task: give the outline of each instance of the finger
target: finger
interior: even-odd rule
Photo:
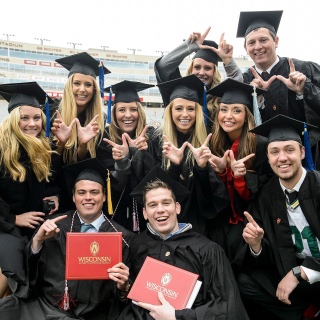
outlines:
[[[232,150],[229,150],[229,155],[231,162],[234,162],[235,160],[234,154]]]
[[[60,221],[66,218],[67,218],[68,215],[64,215],[57,217],[53,219],[50,220],[55,223]]]
[[[211,29],[211,26],[209,26],[205,31],[203,34],[203,38],[206,38]]]
[[[220,37],[220,43],[224,41],[224,37],[225,33],[223,32]]]
[[[149,127],[150,126],[146,125],[143,130],[139,136],[140,137],[144,137],[145,136],[147,131]]]
[[[163,304],[167,303],[167,301],[164,296],[162,292],[158,292],[158,297],[162,305],[165,305]]]
[[[188,145],[188,141],[184,142],[180,149],[183,153],[185,149]]]
[[[210,140],[212,135],[212,133],[210,133],[207,137],[203,145],[204,146],[208,146]]]
[[[259,225],[258,225],[250,214],[249,212],[245,211],[244,210],[244,214],[247,219],[249,223],[251,223],[257,228],[259,228]]]
[[[262,78],[260,76],[253,67],[250,67],[250,69],[252,73],[255,78],[256,79],[260,79],[261,81]]]
[[[227,150],[224,154],[223,158],[227,159],[226,158],[228,157],[231,150]]]
[[[242,162],[245,162],[251,158],[255,156],[255,154],[253,153],[251,154],[250,154],[247,156],[241,159]]]
[[[279,80],[285,84],[286,84],[287,78],[286,78],[281,75],[276,75],[275,77]]]
[[[290,73],[295,71],[295,66],[293,62],[292,58],[289,58]]]
[[[107,142],[109,144],[113,147],[116,147],[116,143],[115,143],[112,141],[106,138],[103,138],[103,141]]]
[[[278,78],[276,77],[278,76],[275,75],[271,76],[269,80],[266,82],[268,87],[270,86],[273,81],[274,83],[274,80]]]
[[[169,138],[165,135],[163,135],[163,138],[165,142],[170,142]]]
[[[98,114],[94,116],[92,120],[91,120],[89,124],[91,124],[96,121],[99,116]]]
[[[56,115],[59,120],[63,121],[62,117],[59,111],[60,110],[56,110]]]

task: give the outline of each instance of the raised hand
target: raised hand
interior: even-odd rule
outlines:
[[[54,120],[51,130],[55,135],[59,141],[61,143],[59,144],[65,145],[69,138],[70,138],[73,126],[74,126],[76,119],[73,119],[68,127],[63,120],[59,111],[57,109],[56,113],[56,117]]]
[[[193,154],[198,166],[201,168],[204,168],[207,164],[208,161],[211,157],[211,152],[208,146],[208,144],[212,135],[211,132],[207,137],[205,141],[201,147],[197,148],[195,148],[188,142],[187,146],[189,147]]]
[[[221,59],[226,66],[229,63],[233,57],[233,47],[230,43],[229,45],[224,38],[225,33],[222,33],[220,37],[220,42],[219,40],[218,48],[216,48],[209,46],[203,45],[202,48],[211,50],[217,54]]]
[[[60,230],[57,225],[56,223],[66,218],[67,216],[68,215],[63,215],[52,219],[47,219],[41,226],[35,235],[32,240],[32,249],[35,253],[36,252],[40,249],[44,241],[48,239],[53,237],[56,233],[60,232]]]
[[[216,173],[222,173],[226,170],[228,162],[228,158],[230,150],[228,150],[224,153],[223,157],[218,157],[212,154],[208,161],[211,166]]]
[[[268,81],[264,81],[256,71],[253,67],[250,67],[250,69],[254,77],[254,78],[250,84],[253,86],[266,90],[268,90],[268,89],[273,81],[278,78],[277,77],[276,75],[271,76],[269,80]]]
[[[140,302],[137,304],[141,307],[151,312],[149,312],[149,313],[152,318],[156,320],[176,320],[175,314],[175,310],[171,304],[166,300],[161,292],[158,292],[158,296],[159,300],[162,304],[158,306],[146,303]]]
[[[99,116],[100,115],[96,115],[86,126],[82,127],[78,118],[74,119],[76,120],[77,128],[78,139],[79,145],[81,145],[85,144],[98,135],[100,131],[98,124],[97,119]]]
[[[259,253],[261,250],[261,242],[263,238],[264,234],[264,230],[257,224],[253,218],[249,213],[245,211],[244,214],[248,221],[243,231],[243,237],[246,243],[248,243],[251,248],[255,253]]]
[[[188,38],[189,42],[193,43],[197,43],[201,50],[202,48],[202,44],[209,32],[211,28],[212,27],[208,27],[204,33],[202,34],[199,32],[194,32],[191,34],[190,34]]]
[[[146,125],[141,133],[136,139],[132,139],[127,133],[124,133],[124,135],[128,143],[129,147],[133,147],[138,149],[139,150],[146,150],[148,149],[148,145],[147,140],[146,133],[149,127],[150,126]]]
[[[183,145],[179,148],[175,147],[172,143],[168,138],[168,137],[164,135],[163,152],[162,150],[163,155],[167,157],[171,162],[177,165],[179,165],[180,164],[182,160],[184,155],[184,151],[188,144],[188,142],[187,141],[183,143]]]
[[[276,77],[286,85],[288,89],[293,91],[297,93],[298,95],[302,95],[304,90],[304,86],[306,81],[306,76],[302,73],[298,71],[295,70],[295,67],[293,62],[291,58],[289,60],[290,72],[288,78],[286,78],[281,75],[277,75]]]
[[[122,134],[122,145],[117,144],[114,142],[106,138],[102,139],[106,142],[112,146],[112,155],[114,160],[120,160],[126,157],[129,153],[129,148],[125,134]]]
[[[234,177],[238,177],[245,176],[246,174],[246,169],[245,162],[251,158],[255,156],[255,154],[254,153],[250,154],[243,158],[238,160],[235,159],[234,154],[232,150],[231,149],[229,154],[230,160],[230,166],[233,172]]]

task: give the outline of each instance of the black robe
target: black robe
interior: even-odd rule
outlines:
[[[116,283],[111,280],[84,280],[80,281],[72,280],[68,280],[69,291],[72,298],[75,302],[75,306],[70,302],[71,311],[64,311],[58,308],[59,301],[63,296],[65,284],[65,257],[66,233],[70,231],[73,212],[70,211],[67,218],[59,222],[60,232],[52,238],[45,241],[43,247],[38,254],[31,254],[30,243],[28,247],[28,259],[30,283],[29,296],[27,299],[19,299],[14,294],[0,301],[0,317],[2,320],[21,319],[25,320],[44,319],[71,319],[114,320],[118,319],[119,312],[123,306],[119,299]],[[118,231],[122,232],[126,242],[130,244],[134,234],[114,222],[113,224]],[[104,232],[113,232],[114,230],[107,220],[101,226],[99,231]],[[77,214],[75,214],[73,229],[74,232],[80,232],[80,221]],[[123,243],[123,261],[126,265],[129,251],[127,246]]]
[[[179,222],[191,223],[194,231],[201,233],[203,235],[208,236],[209,231],[207,221],[215,218],[218,213],[227,206],[229,205],[229,200],[226,188],[222,180],[220,179],[209,165],[204,168],[197,167],[197,163],[193,166],[185,160],[186,156],[187,148],[185,150],[185,155],[180,165],[175,165],[171,163],[168,172],[175,179],[185,186],[190,192],[190,196],[188,196],[186,200],[181,203],[181,212],[178,217]],[[149,148],[150,155],[155,159],[159,166],[161,166],[162,158],[162,146],[159,135],[154,135],[152,140],[150,141]],[[189,140],[190,136],[177,132],[178,146],[176,147],[181,147],[184,142]]]
[[[199,274],[199,280],[202,281],[202,285],[194,303],[192,309],[175,310],[176,319],[201,320],[226,319],[235,320],[249,319],[243,306],[230,264],[225,255],[223,250],[220,246],[197,233],[190,230],[184,232],[173,236],[167,240],[163,240],[146,230],[132,241],[130,248],[130,276],[135,279],[146,257],[148,256],[197,274]],[[119,320],[148,319],[154,319],[149,315],[149,311],[130,303],[120,315]]]
[[[238,272],[244,272],[248,274],[264,287],[271,295],[275,296],[276,288],[281,279],[295,266],[300,265],[320,272],[320,258],[314,257],[307,257],[301,261],[297,258],[294,244],[292,240],[292,233],[288,222],[285,196],[279,182],[279,178],[275,175],[265,186],[261,191],[259,195],[249,208],[248,212],[251,214],[260,227],[264,229],[264,237],[262,241],[262,253],[257,257],[252,257],[248,245],[243,243],[243,246],[233,263],[234,269]],[[307,175],[300,188],[298,197],[301,208],[311,229],[316,237],[320,240],[320,173],[316,171],[307,171]],[[318,302],[320,297],[320,291],[319,291]]]
[[[319,127],[320,119],[320,66],[316,63],[292,59],[296,70],[306,75],[307,79],[304,86],[303,99],[299,100],[296,97],[296,93],[290,90],[279,80],[273,81],[268,90],[264,95],[266,105],[264,109],[260,109],[261,116],[263,122],[279,114],[283,114],[296,119]],[[310,142],[312,149],[314,162],[317,169],[320,169],[319,141],[320,139],[320,129],[318,130],[310,130],[309,135]],[[290,70],[288,58],[280,57],[280,61],[271,69],[270,76],[275,75],[281,75],[288,79]],[[254,77],[249,68],[243,75],[244,83],[250,84]]]

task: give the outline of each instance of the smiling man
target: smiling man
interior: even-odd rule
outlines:
[[[93,158],[88,160],[81,161],[73,165],[69,175],[73,177],[73,198],[77,210],[68,211],[65,215],[60,215],[46,220],[35,234],[28,247],[28,260],[30,285],[29,290],[29,299],[20,299],[13,295],[0,300],[0,310],[1,320],[22,319],[26,320],[37,319],[101,319],[116,320],[124,302],[129,286],[128,280],[129,274],[128,268],[125,264],[128,256],[130,239],[135,235],[113,221],[110,221],[103,211],[103,204],[106,199],[105,190],[105,178],[106,171],[97,159]],[[109,280],[65,280],[66,235],[71,232],[122,232],[122,261],[104,271],[109,274]],[[90,224],[89,230],[86,224]]]
[[[304,129],[304,123],[285,116],[280,115],[273,118],[252,130],[256,134],[268,137],[267,155],[271,167],[275,175],[262,189],[254,202],[249,208],[249,213],[245,213],[248,221],[243,231],[243,237],[246,243],[239,257],[244,257],[241,267],[242,272],[239,277],[239,287],[251,319],[277,319],[300,320],[305,310],[312,302],[320,308],[320,197],[320,175],[318,171],[307,171],[302,165],[302,160],[309,154],[303,145],[300,134]]]
[[[205,237],[193,231],[191,223],[178,223],[177,216],[180,212],[181,207],[176,198],[180,201],[185,197],[187,189],[171,178],[164,172],[158,170],[146,176],[136,188],[134,196],[141,202],[141,193],[143,194],[144,216],[148,222],[147,229],[133,240],[130,247],[130,276],[134,280],[147,256],[154,258],[199,275],[199,280],[202,281],[202,286],[193,305],[192,309],[175,310],[164,297],[160,296],[161,306],[156,306],[144,303],[134,304],[129,304],[121,314],[118,320],[131,319],[168,319],[194,319],[211,320],[215,318],[228,319],[248,319],[240,297],[238,288],[234,278],[230,264],[222,248]],[[164,180],[172,182],[170,187]]]

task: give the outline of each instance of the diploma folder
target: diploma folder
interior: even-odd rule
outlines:
[[[93,232],[95,233],[68,232],[66,238],[66,263],[65,276],[67,280],[86,280],[109,279],[107,270],[122,261],[122,232]]]
[[[158,296],[158,292],[162,292],[166,300],[177,310],[188,308],[191,308],[194,301],[200,289],[202,282],[198,280],[198,275],[147,256],[147,257],[138,274],[128,294],[128,298],[132,300],[133,303],[142,302],[149,303],[155,305],[161,305]]]

